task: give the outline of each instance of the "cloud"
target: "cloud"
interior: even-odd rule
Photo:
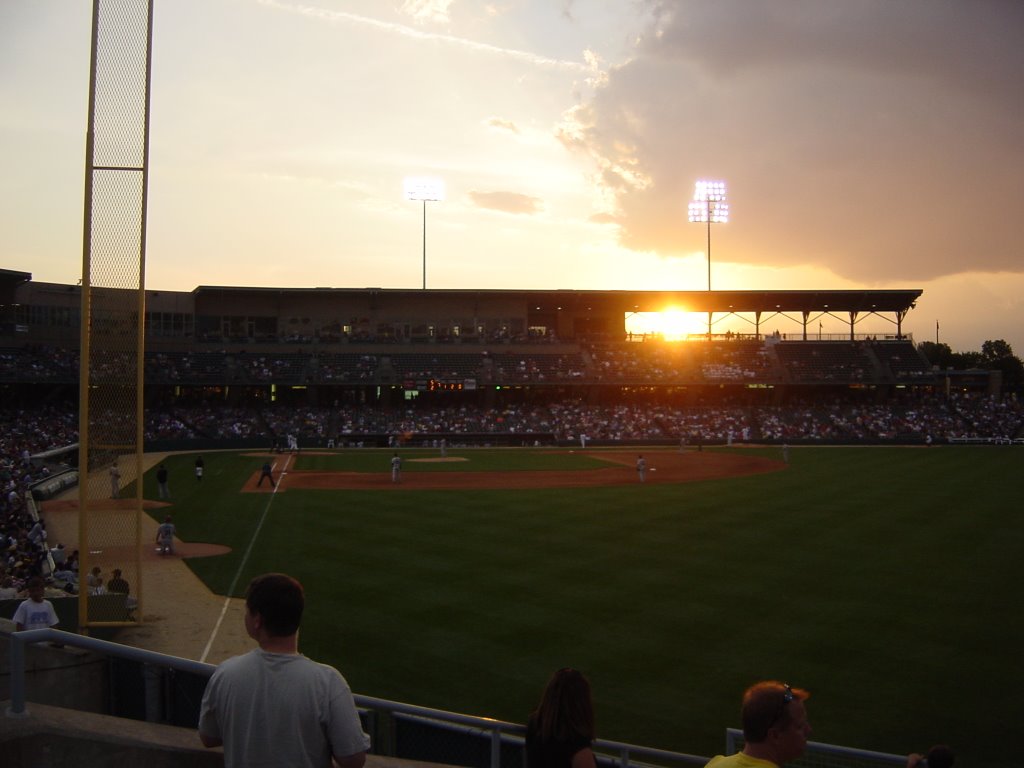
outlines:
[[[469,196],[470,200],[478,207],[490,210],[519,215],[531,215],[539,213],[543,210],[543,201],[538,198],[518,193],[505,191],[489,192],[470,191]]]
[[[1024,208],[1024,145],[1019,140],[1024,108],[1019,88],[1024,66],[1024,4],[993,1],[939,4],[925,0],[834,2],[815,0],[721,0],[650,3],[653,21],[628,62],[612,69],[590,99],[566,112],[556,134],[565,145],[592,158],[625,247],[670,256],[700,248],[702,234],[686,222],[686,203],[699,176],[728,180],[733,221],[714,234],[728,260],[751,264],[818,265],[863,283],[934,278],[966,269],[1022,271],[1024,223],[1018,212]]]
[[[656,55],[689,60],[716,74],[764,68],[802,67],[812,63],[827,68],[922,77],[1021,109],[1021,99],[1005,99],[1020,92],[1015,81],[1024,68],[1024,50],[1019,41],[1024,28],[1024,4],[995,0],[975,0],[971,2],[935,2],[931,0],[859,0],[855,3],[836,0],[721,0],[712,4],[689,2],[660,5],[659,34],[648,39],[647,50]]]
[[[490,117],[485,122],[486,126],[502,131],[506,131],[515,134],[520,134],[520,130],[517,124],[511,120],[495,117]]]
[[[590,72],[589,63],[548,57],[527,51],[488,44],[462,37],[430,32],[405,25],[356,14],[273,0],[257,0],[261,5],[283,12],[295,14],[330,23],[348,23],[372,28],[393,34],[426,41],[431,41],[514,60],[541,67],[552,67],[569,71]],[[447,3],[425,0],[408,4],[420,9],[417,18],[421,18],[420,13],[434,13],[437,8],[444,6],[447,14]]]
[[[400,11],[417,19],[435,22],[446,22],[449,18],[449,8],[452,0],[405,0]]]

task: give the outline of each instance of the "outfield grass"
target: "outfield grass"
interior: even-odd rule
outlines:
[[[357,693],[522,722],[552,669],[569,665],[585,670],[594,685],[600,737],[701,754],[721,752],[726,726],[737,726],[739,693],[753,680],[775,677],[812,690],[809,711],[815,740],[904,754],[943,740],[957,748],[965,765],[1008,766],[1019,762],[1007,737],[1022,718],[1024,623],[1014,575],[1024,552],[1024,453],[1019,448],[943,447],[930,449],[850,448],[793,449],[790,468],[782,472],[689,484],[513,491],[289,491],[272,495],[238,493],[246,477],[260,467],[263,458],[232,453],[206,453],[206,478],[198,484],[190,473],[194,455],[170,456],[176,525],[182,539],[230,545],[228,556],[190,560],[189,565],[217,593],[241,593],[252,574],[284,570],[303,580],[309,600],[301,639],[304,653],[340,667]],[[448,464],[405,463],[403,471],[502,470],[603,466],[579,452],[559,457],[533,450],[450,451],[470,461]],[[299,468],[388,472],[390,452],[365,450],[301,458]],[[156,498],[155,479],[149,474],[146,496]]]

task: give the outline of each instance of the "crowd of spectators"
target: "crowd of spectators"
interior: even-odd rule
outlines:
[[[593,345],[589,350],[596,379],[600,381],[637,381],[663,383],[681,380],[734,381],[767,380],[772,376],[773,368],[768,345],[758,342],[736,340],[718,343],[682,344],[615,344]]]
[[[954,393],[948,398],[928,397],[902,403],[876,404],[808,404],[782,409],[766,409],[762,411],[759,427],[760,439],[775,441],[825,440],[830,441],[884,441],[916,436],[941,441],[990,438],[1007,440],[1020,437],[1024,424],[1024,408],[1014,399],[998,400],[989,397]]]
[[[54,447],[70,445],[77,441],[77,417],[69,409],[46,405],[30,409],[12,408],[0,409],[0,543],[0,595],[12,590],[18,595],[22,594],[30,577],[42,575],[52,547],[56,548],[56,543],[48,541],[44,519],[33,513],[29,493],[31,486],[51,475],[49,467],[32,461],[32,456]],[[76,557],[67,558],[74,568]]]
[[[377,373],[379,362],[376,355],[368,354],[334,354],[327,353],[314,356],[313,363],[315,370],[314,379],[324,383],[365,381],[374,379]]]
[[[77,350],[40,345],[29,345],[23,347],[0,350],[0,377],[7,380],[34,381],[59,381],[72,379],[78,375],[79,356]]]
[[[483,374],[486,380],[515,383],[524,382],[565,381],[582,380],[588,377],[587,367],[581,355],[576,354],[518,355],[500,355],[490,355],[490,367],[483,367]]]
[[[851,402],[836,397],[794,402],[780,406],[725,403],[683,406],[650,401],[601,405],[586,404],[578,400],[485,407],[465,402],[445,404],[445,397],[395,408],[340,403],[329,406],[293,406],[280,404],[245,407],[216,404],[171,405],[147,410],[146,439],[173,440],[210,439],[267,439],[268,444],[291,433],[307,445],[345,445],[371,436],[488,435],[537,435],[541,440],[574,441],[584,434],[591,440],[614,441],[652,440],[675,441],[866,442],[978,439],[1024,437],[1024,407],[1015,399],[955,393],[947,397],[921,396],[883,404]]]
[[[918,396],[882,404],[851,401],[832,397],[795,401],[782,406],[722,403],[681,406],[656,401],[595,405],[576,400],[479,406],[462,397],[438,397],[390,408],[375,405],[344,403],[323,406],[276,404],[229,405],[218,401],[153,404],[146,409],[145,439],[159,441],[264,440],[270,445],[290,434],[306,445],[345,445],[368,437],[448,435],[536,435],[544,441],[576,441],[582,435],[597,441],[688,440],[752,442],[872,442],[930,440],[938,442],[971,439],[1011,439],[1024,437],[1024,407],[1016,399],[954,393],[948,397]],[[70,405],[0,412],[12,425],[3,444],[10,445],[22,439],[58,446],[76,442],[76,418]],[[59,429],[26,430],[25,425],[38,424],[41,418],[56,420]],[[3,459],[5,494],[10,490],[11,456]]]
[[[237,350],[147,351],[144,362],[146,381],[153,384],[188,383],[289,383],[316,384],[385,381],[393,374],[414,378],[469,379],[498,383],[581,381],[595,383],[644,381],[648,383],[773,381],[778,382],[851,382],[929,376],[932,370],[910,341],[891,342],[781,341],[771,336],[764,340],[740,338],[686,344],[609,342],[551,347],[552,339],[544,338],[544,346],[533,341],[517,349],[507,347],[454,349],[450,345],[424,352],[396,349],[378,353],[313,350]],[[37,345],[0,350],[0,379],[23,381],[68,381],[78,376],[78,351]],[[129,355],[115,354],[108,359],[93,358],[93,367],[98,376],[130,375],[134,362]]]

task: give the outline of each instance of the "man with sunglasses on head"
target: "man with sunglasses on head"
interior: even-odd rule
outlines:
[[[806,691],[775,681],[763,681],[753,685],[745,691],[742,702],[741,715],[745,745],[742,752],[728,756],[717,756],[707,763],[707,768],[776,768],[803,755],[811,731],[804,703],[810,694]]]

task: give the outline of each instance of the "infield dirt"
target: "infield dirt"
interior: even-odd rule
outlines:
[[[483,472],[476,471],[402,472],[402,484],[393,484],[387,472],[372,473],[290,470],[290,460],[285,466],[285,473],[281,475],[278,491],[305,489],[365,490],[370,489],[415,490],[502,489],[537,488],[545,489],[609,486],[638,483],[636,464],[639,453],[630,451],[601,452],[593,451],[591,457],[609,464],[607,468],[579,471],[540,470],[536,471]],[[778,471],[786,466],[782,462],[751,454],[702,451],[670,452],[659,451],[645,454],[647,465],[646,482],[650,484],[675,484]],[[259,472],[254,472],[243,487],[242,491],[270,493],[275,489],[268,484],[258,487]]]

